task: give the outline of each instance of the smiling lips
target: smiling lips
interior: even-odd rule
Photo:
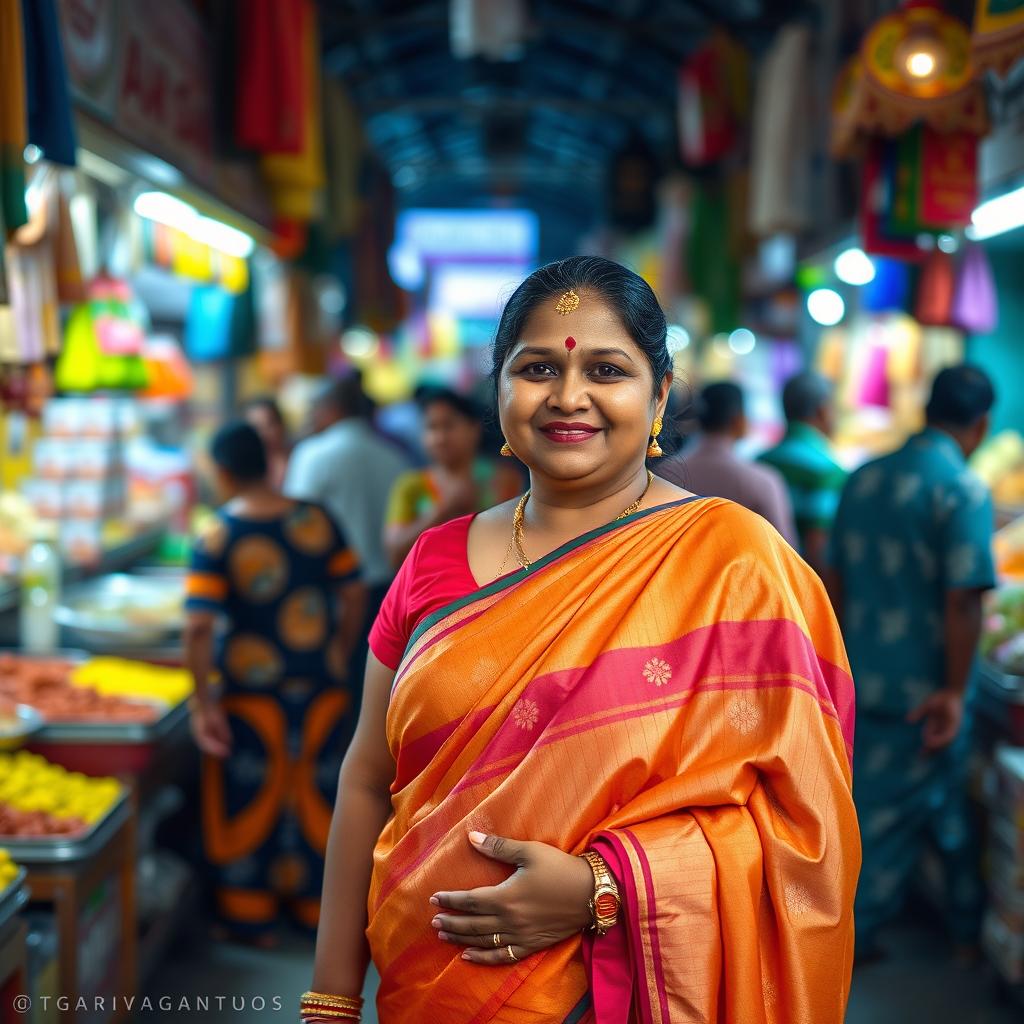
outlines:
[[[541,432],[550,440],[557,443],[570,444],[585,442],[600,432],[600,428],[584,423],[568,423],[556,421],[548,424],[541,428]]]

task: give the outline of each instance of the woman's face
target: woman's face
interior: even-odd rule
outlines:
[[[423,418],[423,442],[426,455],[432,463],[447,467],[461,466],[471,461],[477,453],[481,437],[481,426],[446,403],[438,401],[426,406]]]
[[[672,375],[655,384],[650,364],[609,304],[591,292],[581,292],[579,307],[567,316],[556,311],[557,295],[541,301],[527,321],[521,337],[510,350],[499,377],[499,414],[503,432],[514,452],[532,470],[553,479],[599,485],[605,481],[612,482],[642,466],[653,422],[664,411]]]

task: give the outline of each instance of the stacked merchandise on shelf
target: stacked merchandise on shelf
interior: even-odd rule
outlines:
[[[1002,747],[996,751],[994,770],[994,788],[989,825],[989,905],[984,924],[983,943],[986,951],[1004,981],[1015,988],[1024,998],[1024,748]]]
[[[43,413],[44,436],[35,444],[32,476],[22,485],[37,517],[58,523],[60,548],[65,561],[80,565],[97,562],[114,534],[126,527],[128,484],[124,453],[125,442],[137,429],[138,411],[135,401],[128,398],[75,397],[48,400]]]

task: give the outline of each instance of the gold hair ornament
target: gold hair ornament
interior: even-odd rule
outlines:
[[[560,296],[555,307],[556,311],[561,315],[567,315],[575,311],[580,306],[580,297],[574,290],[569,289]]]

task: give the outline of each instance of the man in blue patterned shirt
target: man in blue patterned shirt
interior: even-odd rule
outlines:
[[[784,437],[775,447],[759,455],[759,461],[775,469],[783,476],[789,490],[802,556],[819,574],[823,573],[828,537],[848,473],[834,460],[830,439],[834,423],[832,384],[819,373],[803,372],[788,380],[783,390],[782,403],[788,426]]]
[[[927,409],[927,427],[896,452],[865,465],[852,476],[843,492],[830,543],[828,581],[842,625],[858,694],[853,787],[863,838],[863,865],[856,906],[858,956],[863,960],[875,954],[878,927],[898,912],[907,885],[930,838],[944,861],[950,934],[958,945],[969,948],[977,939],[983,896],[965,787],[969,732],[964,720],[964,698],[981,629],[983,592],[995,584],[991,545],[995,517],[988,489],[967,469],[966,460],[986,436],[995,393],[987,376],[976,367],[962,365],[944,369],[936,377]]]

